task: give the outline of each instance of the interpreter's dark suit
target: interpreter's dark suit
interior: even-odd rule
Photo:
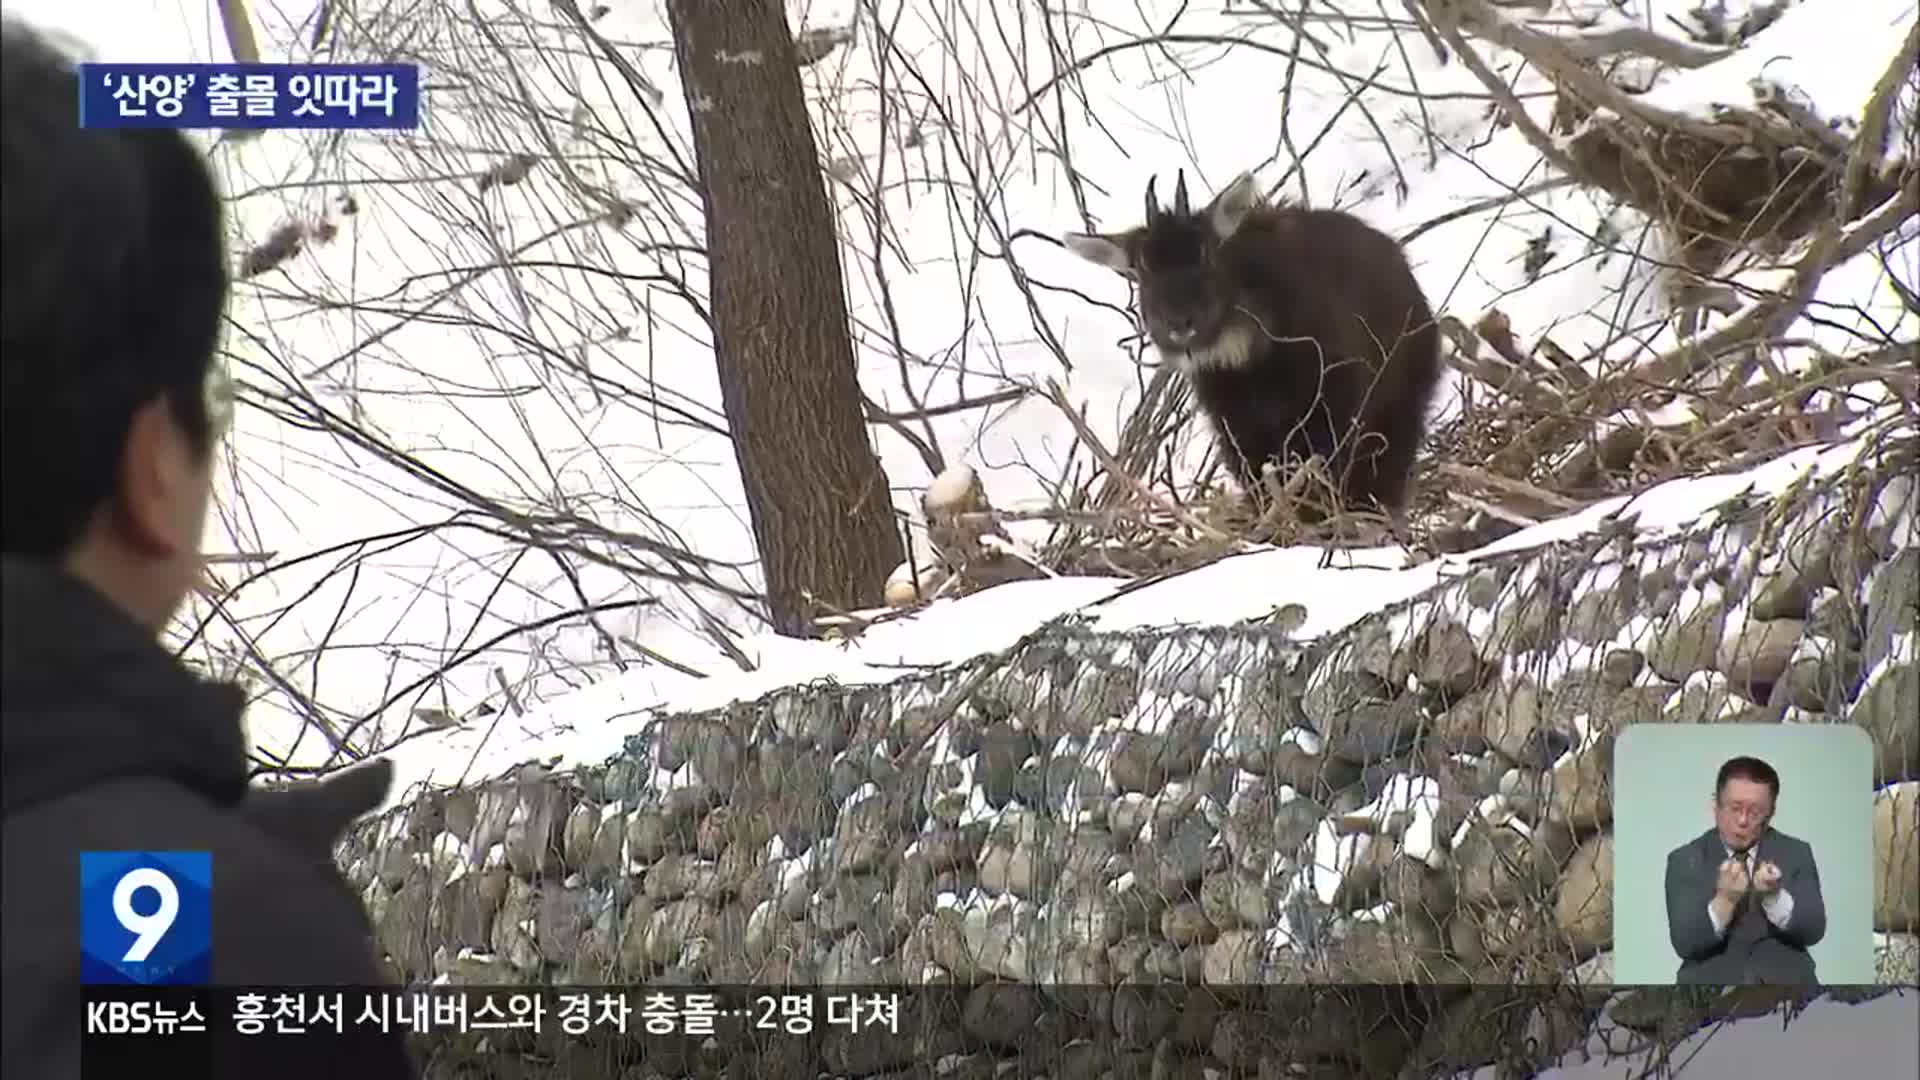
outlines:
[[[1682,984],[1808,984],[1817,982],[1815,963],[1808,949],[1825,937],[1826,913],[1815,859],[1808,843],[1769,828],[1751,850],[1751,867],[1770,861],[1781,870],[1779,894],[1765,901],[1753,889],[1737,904],[1727,927],[1717,929],[1709,911],[1721,865],[1731,854],[1716,830],[1712,829],[1671,851],[1666,862],[1665,890],[1671,945],[1682,960],[1675,981]]]

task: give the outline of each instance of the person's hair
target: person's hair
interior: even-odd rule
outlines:
[[[81,538],[98,508],[114,494],[134,412],[160,396],[201,454],[211,453],[216,428],[207,394],[221,332],[229,284],[221,202],[210,171],[197,148],[178,130],[80,129],[77,69],[45,37],[10,17],[0,23],[0,363],[5,375],[0,389],[4,551],[9,555],[60,558]]]
[[[1777,802],[1780,790],[1780,779],[1776,770],[1765,761],[1753,756],[1736,756],[1723,763],[1718,770],[1715,787],[1715,798],[1719,798],[1728,782],[1735,778],[1766,785],[1770,791],[1770,797]]]

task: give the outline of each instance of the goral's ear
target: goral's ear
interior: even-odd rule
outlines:
[[[1259,191],[1252,174],[1243,172],[1216,195],[1205,211],[1212,228],[1218,238],[1224,241],[1234,235],[1260,201]]]
[[[1129,276],[1135,274],[1126,246],[1120,238],[1101,234],[1068,233],[1063,235],[1062,240],[1066,247],[1084,259]]]

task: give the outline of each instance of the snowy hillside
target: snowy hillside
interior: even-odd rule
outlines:
[[[1487,559],[1589,534],[1613,519],[1632,521],[1646,541],[1712,525],[1732,499],[1774,497],[1803,480],[1832,476],[1863,458],[1864,445],[1851,441],[1832,448],[1797,451],[1749,472],[1678,481],[1522,532],[1476,551],[1409,566],[1398,549],[1350,550],[1323,568],[1319,549],[1274,550],[1238,556],[1137,589],[1116,578],[1072,578],[1010,583],[873,627],[849,643],[765,637],[754,673],[732,673],[717,665],[703,677],[656,669],[608,679],[522,716],[490,717],[409,741],[391,752],[397,774],[387,805],[397,805],[425,786],[457,785],[503,775],[526,761],[557,762],[562,768],[599,763],[618,753],[646,714],[694,712],[757,699],[776,689],[828,680],[842,686],[882,684],[1009,649],[1034,632],[1072,619],[1089,631],[1111,633],[1182,626],[1222,626],[1281,618],[1289,606],[1301,612],[1290,636],[1302,641],[1340,632],[1368,615],[1470,574]],[[1889,493],[1885,504],[1896,514],[1908,496]],[[1903,534],[1894,540],[1912,547],[1920,538]]]
[[[286,0],[259,8],[272,58],[417,56],[430,67],[429,128],[412,139],[278,132],[213,152],[234,202],[236,250],[253,249],[290,221],[331,227],[243,286],[229,345],[246,392],[213,549],[268,556],[219,570],[230,591],[218,613],[201,605],[193,656],[252,673],[255,735],[266,758],[314,767],[338,758],[317,728],[361,751],[398,742],[414,776],[551,743],[567,709],[713,703],[816,677],[854,680],[1001,648],[1047,619],[1110,597],[1124,582],[1080,577],[1018,584],[875,627],[850,646],[772,638],[753,617],[754,554],[697,300],[706,294],[686,114],[659,5],[494,5],[419,4],[339,19],[316,54],[312,5]],[[789,5],[795,29],[854,31],[803,71],[841,228],[863,389],[880,413],[939,415],[872,425],[899,510],[915,518],[934,457],[977,469],[1000,509],[1045,507],[1092,468],[1066,417],[1036,389],[1058,379],[1097,437],[1112,446],[1152,377],[1132,336],[1125,282],[1052,244],[1061,231],[1134,225],[1147,180],[1183,169],[1206,192],[1247,169],[1277,196],[1349,209],[1410,242],[1408,252],[1436,310],[1470,328],[1496,308],[1524,342],[1544,337],[1589,367],[1670,351],[1660,237],[1640,214],[1589,188],[1557,184],[1527,126],[1564,148],[1549,81],[1467,27],[1477,59],[1527,107],[1532,124],[1507,123],[1486,79],[1452,49],[1445,64],[1397,5],[1314,2],[1298,36],[1265,5],[1152,3],[1041,8],[1012,2],[851,4]],[[1612,80],[1650,88],[1641,103],[1698,117],[1752,104],[1758,78],[1849,132],[1916,19],[1912,0],[1801,1],[1721,59],[1689,69],[1629,61]],[[1333,629],[1448,572],[1389,550],[1341,554],[1377,572],[1312,571],[1318,550],[1243,555],[1092,608],[1103,623],[1235,621],[1272,612],[1280,580]],[[1913,222],[1826,273],[1780,364],[1914,340],[1920,245]],[[8,10],[77,30],[107,59],[224,58],[216,21],[167,3],[104,17],[45,2],[8,3]],[[1592,35],[1637,26],[1680,41],[1693,4],[1673,0],[1489,7],[1542,33]],[[1884,388],[1868,384],[1810,399],[1807,408],[1889,408]],[[1704,504],[1670,495],[1646,505],[1642,526],[1683,522]],[[1788,281],[1798,247],[1739,280],[1757,290]],[[1760,486],[1783,484],[1822,453],[1814,448],[1764,468]],[[1583,525],[1548,523],[1500,542],[1524,546]],[[1916,115],[1911,85],[1894,110],[1896,133]],[[1017,539],[1043,542],[1046,524],[1011,522]],[[1190,471],[1206,449],[1194,438],[1175,457]],[[1911,134],[1894,135],[1891,157],[1913,153]],[[1463,404],[1450,387],[1438,424]],[[1748,4],[1720,8],[1736,27]],[[1589,526],[1618,502],[1584,511]]]

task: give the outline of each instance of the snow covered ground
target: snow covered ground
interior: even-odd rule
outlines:
[[[1339,631],[1377,610],[1402,602],[1470,568],[1478,559],[1578,537],[1612,515],[1637,519],[1648,538],[1710,524],[1716,506],[1741,493],[1776,495],[1802,476],[1830,474],[1857,459],[1859,444],[1796,451],[1742,474],[1676,481],[1514,534],[1486,548],[1409,567],[1398,549],[1336,551],[1332,565],[1321,568],[1322,549],[1270,550],[1231,558],[1115,596],[1124,584],[1120,579],[1064,577],[1003,585],[965,598],[936,601],[917,613],[875,625],[849,642],[803,641],[767,634],[751,642],[759,669],[745,674],[716,658],[700,677],[653,668],[607,679],[523,716],[496,715],[405,742],[388,755],[397,767],[392,803],[421,783],[439,786],[500,775],[533,760],[597,765],[616,754],[647,713],[705,710],[759,697],[776,689],[829,679],[843,685],[879,684],[1006,649],[1047,624],[1072,617],[1091,630],[1110,632],[1183,625],[1226,625],[1268,616],[1287,603],[1307,608],[1307,620],[1293,633],[1300,641]]]
[[[1646,1051],[1607,1061],[1601,1045],[1590,1045],[1591,1057],[1581,1061],[1579,1051],[1561,1064],[1536,1073],[1536,1080],[1624,1080],[1631,1077],[1677,1075],[1689,1080],[1752,1080],[1759,1077],[1806,1077],[1841,1074],[1856,1080],[1905,1080],[1920,1073],[1920,993],[1908,988],[1858,1005],[1823,999],[1815,1002],[1783,1028],[1778,1016],[1762,1016],[1708,1027],[1683,1042],[1670,1058],[1673,1072],[1650,1071],[1653,1056]],[[1472,1080],[1496,1080],[1492,1066],[1473,1074]]]
[[[359,207],[335,240],[244,286],[232,346],[250,383],[292,386],[435,471],[405,471],[365,446],[243,409],[213,549],[277,552],[275,571],[241,590],[207,637],[226,642],[242,627],[285,680],[344,726],[373,716],[390,742],[419,707],[466,716],[483,700],[498,712],[408,740],[396,752],[405,781],[485,775],[528,758],[605,756],[641,709],[702,707],[817,678],[869,682],[1003,648],[1048,620],[1078,611],[1100,629],[1254,619],[1291,600],[1308,608],[1305,636],[1328,632],[1435,583],[1464,557],[1407,569],[1398,551],[1350,552],[1322,571],[1319,551],[1255,552],[1112,599],[1114,580],[1064,579],[1013,585],[874,628],[849,645],[774,639],[715,596],[518,546],[474,528],[424,529],[488,502],[569,513],[730,564],[711,571],[723,585],[752,586],[752,543],[729,447],[698,424],[721,424],[710,350],[686,302],[598,276],[537,269],[485,277],[433,306],[455,267],[480,266],[519,246],[526,260],[595,262],[630,275],[703,273],[646,248],[698,214],[686,191],[606,152],[613,141],[658,160],[691,155],[667,33],[653,3],[619,5],[595,25],[663,96],[648,132],[627,89],[575,54],[542,69],[517,52],[516,76],[559,115],[568,102],[610,136],[576,144],[575,174],[645,206],[650,231],[534,242],[582,213],[551,168],[482,199],[469,178],[536,139],[528,121],[479,111],[455,88],[436,90],[433,133],[414,140],[276,133],[216,153],[244,249],[294,212],[323,213],[349,187]],[[1133,225],[1147,179],[1185,167],[1198,193],[1246,168],[1291,197],[1351,209],[1392,233],[1548,175],[1536,152],[1510,127],[1493,128],[1485,88],[1457,63],[1440,67],[1423,40],[1379,32],[1377,5],[1317,6],[1312,43],[1291,57],[1288,34],[1260,13],[1170,1],[1057,8],[1051,23],[1015,3],[878,5],[894,49],[875,49],[870,7],[857,41],[804,72],[841,217],[863,387],[884,410],[927,406],[1058,378],[1109,443],[1142,387],[1120,279],[1030,235]],[[1424,231],[1408,252],[1436,308],[1468,322],[1497,305],[1526,340],[1547,333],[1576,356],[1656,313],[1649,236],[1635,215],[1581,188],[1552,190]],[[1796,86],[1829,116],[1859,109],[1916,12],[1912,0],[1801,3],[1725,62],[1663,77],[1655,100],[1674,109],[1748,100],[1751,77]],[[1048,403],[1033,398],[929,421],[946,461],[974,465],[1003,509],[1041,501],[1072,445],[1071,429]],[[226,56],[212,4],[141,0],[105,7],[7,0],[5,10],[79,34],[103,60]],[[1886,282],[1888,265],[1912,274],[1920,249],[1910,231],[1903,245],[1833,270],[1818,297],[1820,316],[1788,334],[1839,349],[1863,326],[1912,337],[1917,321]],[[1776,490],[1804,469],[1844,461],[1848,449],[1800,452],[1748,475],[1674,484],[1631,502],[1644,528],[1677,527],[1746,485]],[[582,620],[506,637],[434,680],[435,668],[514,627],[582,605],[659,598],[601,621],[704,678],[630,655],[618,676]],[[251,719],[262,750],[309,763],[325,755],[289,696],[263,685]],[[270,57],[304,57],[312,3],[257,4]],[[875,426],[877,445],[903,510],[930,478],[920,455],[892,429]],[[475,27],[442,18],[421,23],[417,44],[470,64],[487,40]],[[691,616],[696,598],[740,631],[757,671],[742,674]],[[553,355],[577,358],[610,383],[649,390],[662,407],[541,369]],[[884,168],[888,324],[866,192]],[[1504,539],[1509,551],[1589,529],[1614,505]],[[1484,49],[1542,120],[1552,100],[1538,75]],[[1623,8],[1635,22],[1669,33],[1686,0],[1636,0]],[[789,9],[795,26],[845,25],[856,5],[840,0]],[[880,109],[880,86],[913,88],[915,138],[902,135],[899,106]],[[1554,259],[1530,282],[1520,256],[1549,227]],[[535,34],[505,15],[490,24],[502,49]],[[1634,336],[1632,348],[1671,346],[1665,331]],[[529,711],[505,708],[503,682]]]

